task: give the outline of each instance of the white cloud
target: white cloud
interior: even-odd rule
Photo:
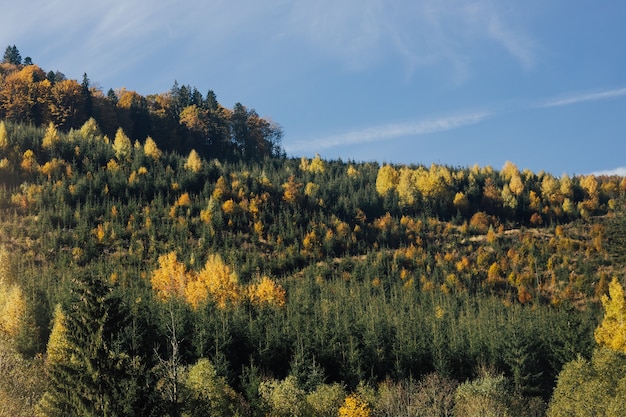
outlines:
[[[572,95],[557,99],[550,100],[543,103],[538,107],[557,107],[564,106],[586,102],[604,100],[618,97],[626,95],[626,88],[617,89],[594,93],[587,93]]]
[[[618,167],[618,168],[607,170],[593,172],[592,175],[599,176],[619,176],[626,177],[626,167]]]
[[[492,115],[488,112],[478,112],[446,117],[430,120],[417,121],[402,123],[389,124],[367,128],[310,140],[293,142],[289,144],[285,142],[284,146],[287,152],[316,151],[339,146],[352,145],[388,140],[400,137],[413,136],[419,136],[444,131],[455,129],[464,126],[478,123]]]

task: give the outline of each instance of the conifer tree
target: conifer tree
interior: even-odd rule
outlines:
[[[48,358],[46,368],[51,381],[50,387],[39,404],[40,415],[53,416],[111,416],[132,414],[132,410],[140,406],[139,386],[131,380],[139,373],[140,365],[137,358],[131,358],[125,350],[122,335],[125,315],[120,300],[113,295],[111,287],[100,279],[92,277],[74,280],[71,303],[66,308],[58,307],[55,312],[53,329],[48,345]]]
[[[11,46],[7,46],[3,58],[2,63],[7,63],[16,65],[20,65],[22,62],[21,54],[15,45]]]

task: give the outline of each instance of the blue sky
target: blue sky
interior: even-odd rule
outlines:
[[[80,81],[84,72],[103,89],[126,87],[144,94],[167,92],[175,81],[197,87],[203,93],[212,88],[223,105],[230,107],[238,101],[282,125],[284,132],[283,145],[290,156],[320,156],[330,159],[426,164],[439,163],[455,166],[490,165],[499,170],[507,159],[524,168],[561,175],[620,170],[626,176],[626,2],[619,0],[594,1],[582,0],[276,0],[272,1],[234,0],[120,0],[31,0],[4,5],[0,20],[0,43],[17,46],[23,57],[29,56],[46,71],[58,70]]]

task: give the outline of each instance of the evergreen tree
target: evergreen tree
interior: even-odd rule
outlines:
[[[84,105],[85,111],[87,118],[92,117],[93,113],[93,101],[90,89],[90,80],[85,72],[83,75],[83,80],[81,84],[81,90],[84,100]]]
[[[22,63],[22,59],[18,49],[17,49],[15,45],[11,46],[7,46],[3,58],[2,63],[7,63],[16,65],[20,65]]]
[[[147,399],[140,393],[141,385],[135,380],[144,372],[137,358],[131,358],[128,354],[122,337],[126,316],[120,299],[113,295],[112,289],[107,283],[100,279],[88,276],[74,281],[70,304],[64,308],[58,306],[54,317],[54,324],[48,347],[48,358],[46,366],[51,382],[50,386],[39,405],[40,414],[50,416],[117,416],[134,414],[134,410],[147,407],[143,402]]]

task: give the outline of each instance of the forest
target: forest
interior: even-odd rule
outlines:
[[[626,256],[626,177],[589,175],[561,176],[521,169],[509,161],[502,168],[411,165],[288,157],[281,147],[281,127],[238,102],[231,110],[222,106],[211,89],[204,96],[196,88],[175,83],[169,92],[145,96],[124,88],[104,93],[84,75],[82,83],[39,68],[13,46],[6,49],[0,70],[0,416],[550,416],[621,416],[626,404],[626,302],[624,296]]]

